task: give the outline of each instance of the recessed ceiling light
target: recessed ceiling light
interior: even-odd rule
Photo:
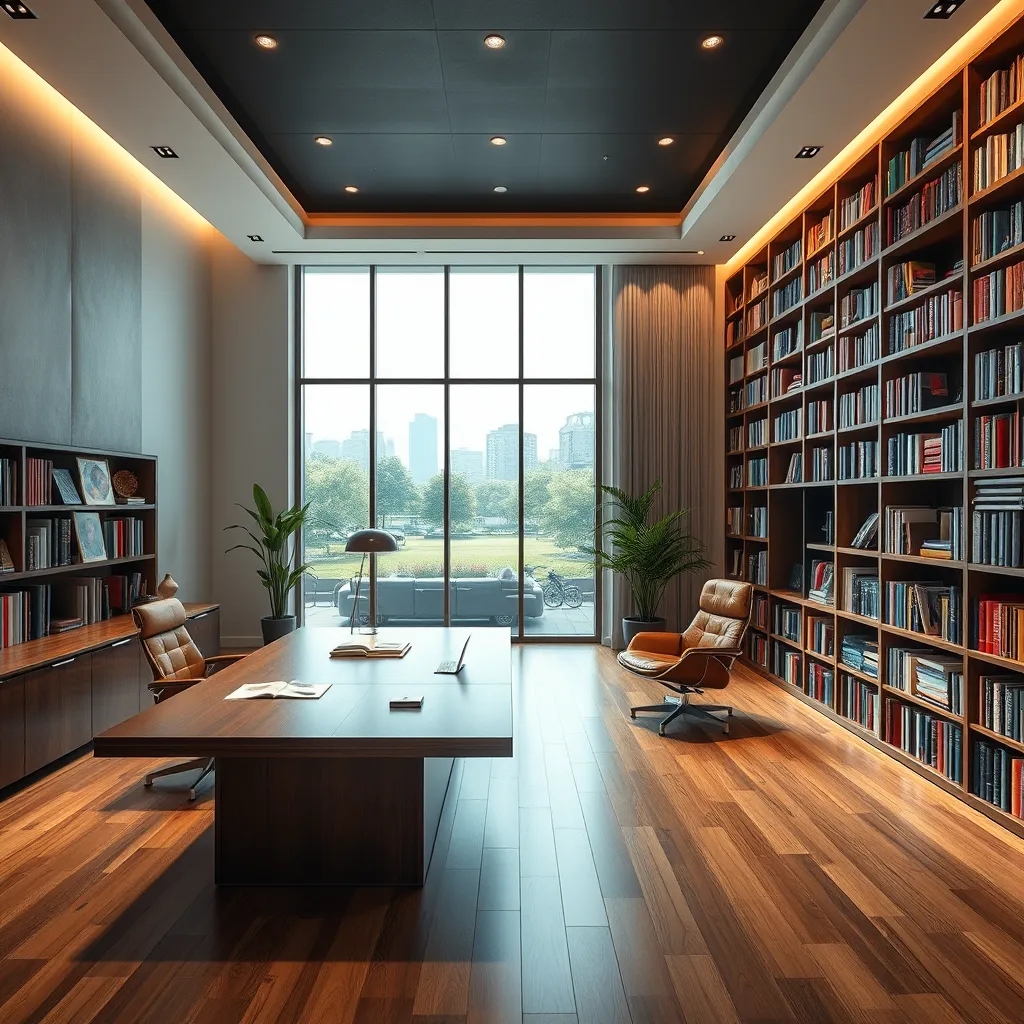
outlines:
[[[503,137],[499,136],[495,136],[490,139],[490,143],[495,146],[503,146],[507,144],[507,140]]]
[[[716,34],[712,34],[704,38],[701,44],[702,48],[709,50],[716,49],[724,42],[724,38],[720,35]]]
[[[330,137],[324,136],[317,136],[314,140],[316,144],[324,147],[328,147],[333,145],[333,141]]]
[[[803,146],[796,155],[796,159],[810,159],[815,157],[820,153],[822,146]]]
[[[727,234],[720,237],[720,242],[730,242],[736,239],[736,234]]]
[[[641,185],[636,188],[636,192],[641,194],[649,192],[650,187],[646,185]]]
[[[276,38],[272,36],[264,34],[257,34],[254,38],[254,42],[259,47],[266,50],[273,50],[277,48],[279,44]]]
[[[948,19],[957,11],[965,0],[941,0],[937,3],[934,3],[924,16],[925,19],[935,19],[944,20]]]
[[[704,255],[706,251],[702,250],[698,250],[697,253],[699,255]]]
[[[494,187],[494,192],[499,193],[504,193],[508,191],[506,186],[499,185]]]
[[[344,188],[346,192],[354,194],[359,192],[359,188],[354,185],[346,185]]]
[[[3,9],[12,19],[17,20],[36,19],[36,15],[26,6],[17,0],[5,0],[2,4]]]
[[[247,236],[249,240],[255,243],[261,243],[264,241],[263,237],[257,234],[251,234]]]
[[[178,157],[177,153],[169,146],[153,146],[152,149],[159,157],[166,159],[177,159]]]
[[[658,145],[662,147],[666,147],[672,145],[675,141],[673,137],[663,137],[658,140]]]
[[[497,34],[489,34],[484,39],[484,45],[488,48],[494,50],[502,49],[506,46],[506,42],[505,38]]]

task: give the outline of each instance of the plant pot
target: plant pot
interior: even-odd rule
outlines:
[[[623,617],[622,622],[623,643],[627,647],[636,634],[649,631],[658,632],[664,631],[666,623],[665,618],[645,619]]]
[[[264,644],[269,644],[293,632],[296,628],[296,619],[294,615],[277,618],[273,617],[262,617],[261,622]]]

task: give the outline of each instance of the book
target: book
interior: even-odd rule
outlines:
[[[312,684],[294,680],[244,684],[224,697],[224,700],[277,699],[318,699],[330,688],[331,684]]]
[[[879,512],[871,512],[858,530],[850,545],[851,547],[863,549],[875,547],[879,520]]]
[[[81,505],[82,501],[75,485],[74,480],[69,470],[61,468],[54,468],[52,472],[54,482],[62,502],[66,505]]]
[[[411,643],[399,641],[388,641],[380,640],[375,637],[368,637],[360,639],[352,639],[335,646],[330,652],[331,659],[348,658],[400,658],[405,656],[411,648]]]
[[[398,698],[394,698],[389,701],[389,708],[395,710],[413,710],[422,708],[424,698],[421,694],[417,696],[403,696]]]
[[[72,618],[51,618],[49,628],[49,634],[54,635],[66,632],[80,627],[84,624],[82,617],[74,617]]]
[[[11,557],[9,549],[5,540],[0,539],[0,573],[15,572],[15,566]]]

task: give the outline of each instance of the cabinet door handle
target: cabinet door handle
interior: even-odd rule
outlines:
[[[208,616],[211,612],[205,612],[191,617],[191,621],[196,621],[203,618]]]
[[[111,649],[115,648],[131,643],[134,638],[132,637],[116,642],[111,645]]]
[[[73,663],[76,659],[73,657],[52,664],[51,668],[55,668],[64,666]]]

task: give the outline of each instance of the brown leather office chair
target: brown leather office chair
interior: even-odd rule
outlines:
[[[716,579],[707,581],[701,591],[698,612],[688,629],[683,634],[647,632],[636,634],[626,650],[619,653],[618,660],[624,667],[639,675],[656,680],[678,695],[664,698],[663,704],[633,707],[630,712],[633,719],[637,712],[662,712],[671,707],[673,711],[659,724],[659,733],[664,736],[667,723],[682,715],[722,725],[728,734],[728,717],[732,717],[732,707],[725,705],[690,704],[690,694],[703,694],[705,689],[722,689],[728,685],[733,662],[742,652],[741,644],[750,619],[752,600],[751,584],[729,580]],[[720,718],[711,712],[726,712],[726,720]]]
[[[241,659],[245,655],[226,655],[204,658],[187,631],[185,608],[175,597],[136,606],[132,612],[154,678],[149,687],[157,704],[194,685],[201,683],[218,668]],[[151,786],[155,778],[196,770],[201,771],[190,789],[190,801],[195,801],[198,785],[214,769],[214,759],[198,758],[146,774],[144,786]]]

